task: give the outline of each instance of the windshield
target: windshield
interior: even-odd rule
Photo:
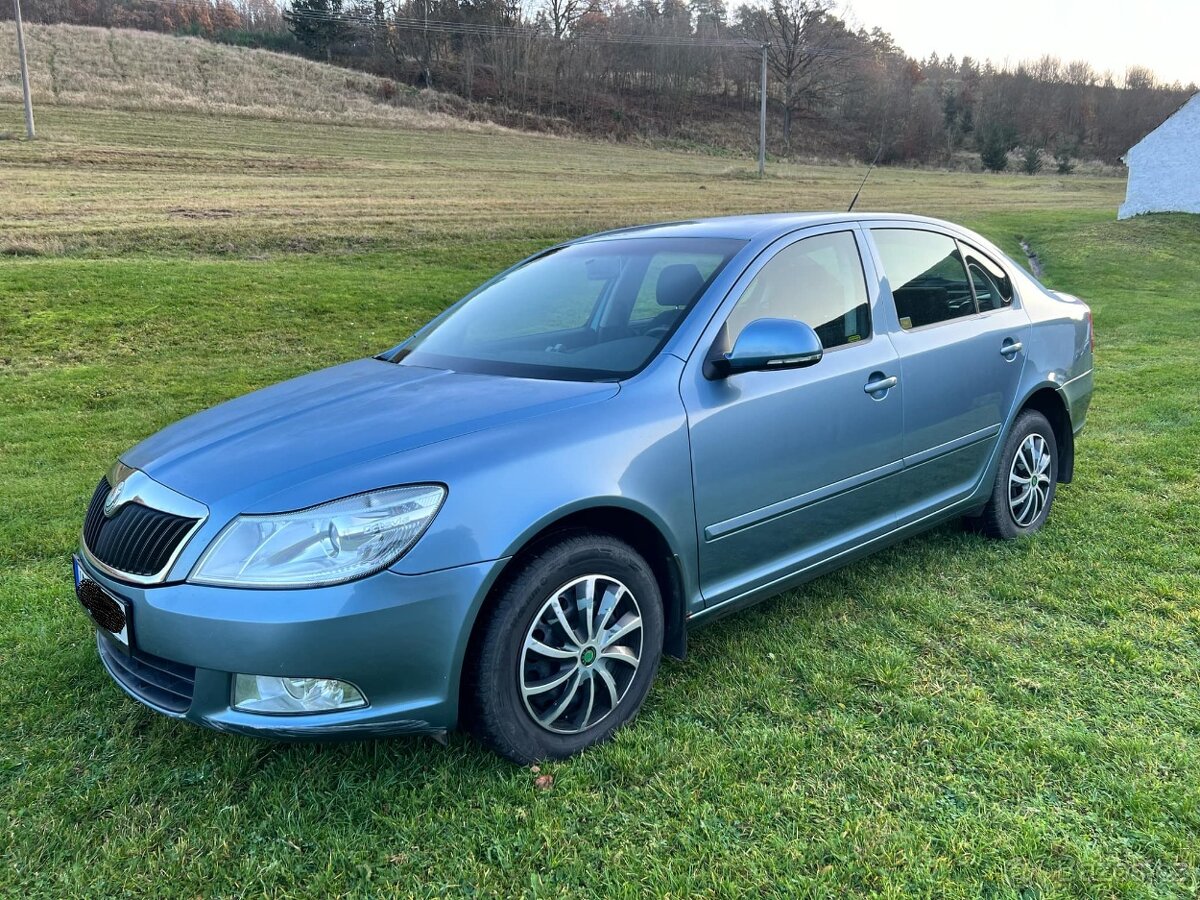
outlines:
[[[653,358],[699,297],[744,242],[739,240],[686,238],[622,238],[572,244],[536,258],[480,289],[430,330],[407,344],[393,359],[404,364],[494,374],[569,380],[613,380],[634,374]]]

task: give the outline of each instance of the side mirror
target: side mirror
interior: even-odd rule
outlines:
[[[723,378],[742,372],[800,368],[814,365],[822,359],[823,349],[820,339],[809,325],[795,320],[766,318],[752,321],[742,329],[731,352],[710,361],[711,378]]]

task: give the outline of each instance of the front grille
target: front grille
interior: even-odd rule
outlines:
[[[104,502],[111,488],[107,477],[101,479],[88,508],[83,529],[83,541],[91,555],[114,570],[138,576],[151,576],[164,569],[181,542],[198,520],[160,511],[132,501],[121,506],[111,518],[104,515]]]
[[[148,705],[170,713],[181,714],[186,712],[192,702],[196,671],[194,667],[164,659],[134,648],[126,650],[116,646],[113,640],[98,633],[97,640],[101,658],[110,675],[135,697]]]

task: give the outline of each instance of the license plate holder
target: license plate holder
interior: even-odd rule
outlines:
[[[97,628],[101,629],[126,648],[130,648],[132,627],[131,623],[132,611],[128,601],[115,596],[87,575],[77,556],[73,556],[73,571],[76,595],[78,600],[94,623]]]

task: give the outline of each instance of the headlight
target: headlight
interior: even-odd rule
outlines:
[[[413,546],[436,515],[447,492],[441,485],[415,485],[362,494],[294,512],[269,515],[243,515],[234,520],[215,538],[189,576],[191,582],[216,585],[270,588],[322,586],[348,581],[387,568]]]

